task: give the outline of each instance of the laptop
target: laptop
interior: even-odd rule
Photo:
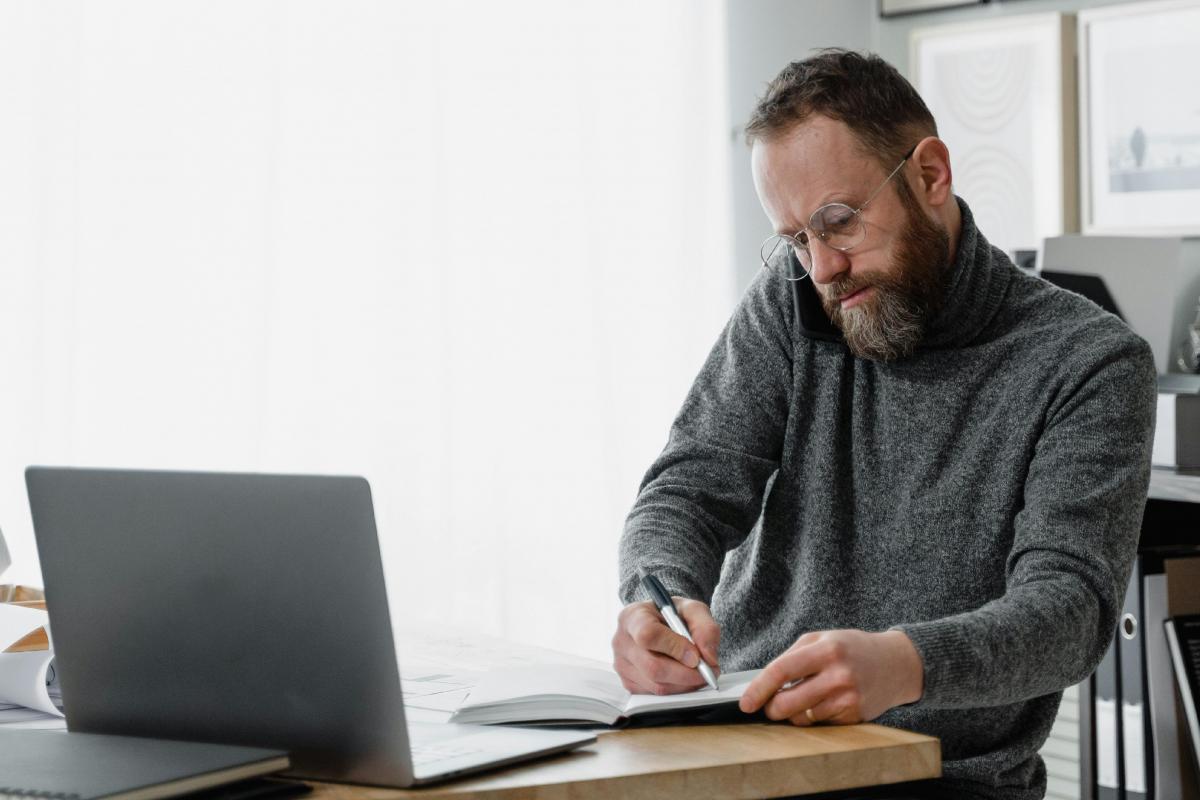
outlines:
[[[293,777],[402,788],[569,750],[596,740],[590,732],[406,722],[370,489],[364,478],[30,467],[26,477],[68,727],[75,731],[268,747],[290,751]]]

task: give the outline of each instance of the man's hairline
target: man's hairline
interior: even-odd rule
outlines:
[[[888,163],[886,155],[863,140],[857,131],[842,119],[814,110],[797,119],[780,126],[775,126],[757,133],[746,130],[745,135],[746,143],[751,149],[760,144],[766,145],[780,142],[794,135],[799,127],[818,116],[841,124],[848,132],[859,155],[865,159],[876,162],[886,173],[894,168],[895,164]],[[937,134],[923,133],[922,138]]]

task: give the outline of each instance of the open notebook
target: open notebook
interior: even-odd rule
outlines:
[[[608,725],[668,716],[684,716],[690,711],[702,712],[721,708],[733,710],[746,687],[761,670],[754,670],[720,675],[718,691],[707,687],[692,692],[665,696],[632,694],[625,689],[616,673],[608,670],[550,665],[491,671],[481,679],[451,718],[451,722],[484,724],[528,722],[533,723],[595,723]]]

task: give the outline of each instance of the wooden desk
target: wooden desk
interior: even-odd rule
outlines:
[[[329,784],[315,784],[313,797],[322,800],[381,800],[393,798],[442,798],[456,800],[579,800],[623,798],[698,800],[711,797],[760,798],[812,793],[933,778],[941,775],[940,745],[935,738],[876,725],[796,727],[783,723],[635,729],[602,734],[595,744],[552,759],[418,790],[397,790]]]

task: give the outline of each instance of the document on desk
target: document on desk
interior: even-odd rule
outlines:
[[[50,684],[54,683],[53,652],[44,650],[18,653],[0,653],[0,704],[14,705],[57,716],[62,716],[62,712],[54,701]]]
[[[55,702],[48,684],[53,683],[53,652],[49,650],[36,650],[24,652],[3,652],[35,631],[48,625],[48,617],[44,610],[0,603],[0,709],[24,708],[55,717],[61,717],[62,713]],[[4,715],[0,715],[0,723],[5,722]]]
[[[653,716],[676,712],[706,712],[721,707],[733,711],[745,688],[762,670],[753,670],[721,675],[717,691],[707,687],[691,692],[665,696],[632,694],[625,689],[615,672],[608,670],[555,666],[538,666],[496,671],[486,674],[471,691],[467,699],[451,717],[451,722],[484,724],[528,722],[555,723],[594,723],[613,725],[623,721],[644,721]]]
[[[481,678],[490,670],[551,664],[602,669],[606,666],[603,662],[531,645],[520,644],[472,632],[450,628],[404,627],[394,632],[406,712],[409,718],[420,721],[445,721],[450,712],[456,711]]]
[[[436,671],[425,675],[420,675],[414,679],[402,678],[401,685],[404,702],[406,709],[419,708],[436,711],[452,712],[457,709],[477,680],[477,675],[465,673],[445,674]]]
[[[49,714],[17,706],[7,706],[0,704],[0,729],[7,730],[21,729],[36,730],[53,730],[66,731],[66,721],[63,716]]]
[[[5,651],[10,647],[41,628],[46,628],[48,624],[48,616],[46,611],[8,603],[0,603],[0,652]]]

